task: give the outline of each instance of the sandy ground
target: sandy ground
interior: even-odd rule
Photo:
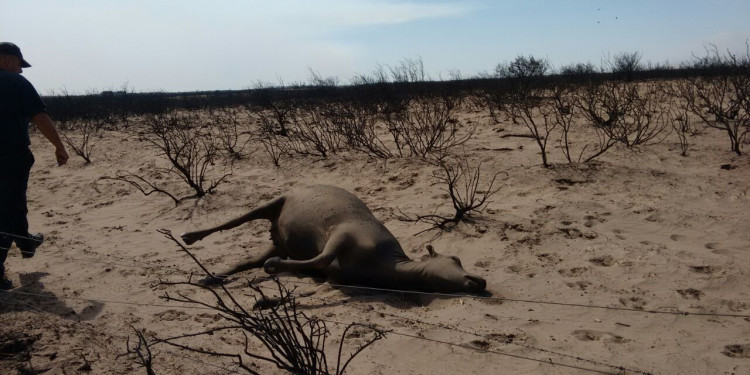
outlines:
[[[21,364],[48,374],[146,374],[145,370],[123,355],[133,327],[164,337],[199,331],[217,325],[215,312],[161,299],[164,293],[181,291],[194,298],[211,302],[209,293],[192,288],[158,286],[160,280],[181,281],[198,267],[157,229],[165,228],[177,233],[218,224],[298,184],[325,183],[338,185],[357,194],[400,240],[408,255],[418,259],[429,242],[441,253],[459,256],[468,271],[486,278],[493,298],[414,296],[397,293],[346,290],[308,278],[285,275],[281,279],[307,296],[298,299],[304,313],[329,320],[329,358],[334,358],[343,327],[333,322],[373,323],[392,332],[357,356],[346,372],[350,374],[486,374],[509,373],[558,374],[612,373],[697,374],[750,374],[750,158],[731,153],[726,135],[714,129],[693,138],[689,157],[681,157],[675,134],[660,144],[634,150],[617,148],[590,165],[567,166],[559,149],[550,145],[553,169],[542,169],[538,149],[531,139],[500,136],[524,131],[506,121],[494,125],[483,112],[462,113],[461,121],[478,125],[477,134],[464,148],[474,162],[482,162],[485,177],[504,170],[508,176],[483,214],[472,224],[463,224],[439,236],[434,231],[419,234],[427,225],[396,220],[395,213],[425,214],[450,208],[443,191],[432,175],[436,168],[414,159],[372,160],[360,154],[344,153],[327,158],[286,158],[276,170],[262,149],[235,165],[234,173],[213,195],[176,206],[166,196],[145,196],[124,183],[99,179],[120,170],[147,173],[162,161],[145,144],[124,133],[108,132],[98,141],[91,166],[73,155],[68,165],[56,168],[52,152],[41,135],[33,134],[33,148],[37,161],[30,180],[29,201],[31,230],[44,232],[48,239],[35,257],[24,261],[14,247],[6,263],[12,280],[21,287],[0,295],[0,338],[29,336],[32,357]],[[190,247],[208,268],[217,270],[262,250],[269,243],[267,222],[255,222],[208,238]],[[243,373],[228,359],[205,357],[162,345],[153,347],[156,374],[206,374]],[[235,334],[196,338],[192,344],[232,352],[242,351]],[[255,269],[227,286],[241,301],[252,304],[252,294],[242,280],[265,274]],[[0,359],[0,373],[14,374],[19,362]],[[361,343],[365,338],[350,334],[345,349]],[[261,373],[280,373],[277,369],[258,363]]]

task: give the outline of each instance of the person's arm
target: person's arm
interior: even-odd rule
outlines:
[[[55,147],[55,153],[57,160],[58,166],[65,165],[69,157],[64,145],[61,140],[57,131],[54,126],[50,117],[45,112],[40,112],[33,116],[32,120],[39,130]]]

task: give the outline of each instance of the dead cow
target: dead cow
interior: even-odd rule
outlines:
[[[220,279],[232,274],[261,266],[270,274],[281,272],[323,271],[332,281],[380,288],[451,293],[482,293],[486,287],[486,281],[482,278],[465,272],[458,257],[439,255],[428,245],[429,258],[417,263],[406,256],[399,242],[382,223],[378,221],[361,200],[345,190],[334,186],[314,185],[295,189],[254,209],[242,216],[215,227],[181,234],[181,238],[188,246],[215,232],[231,229],[252,220],[265,219],[270,221],[272,245],[265,252],[216,275]]]

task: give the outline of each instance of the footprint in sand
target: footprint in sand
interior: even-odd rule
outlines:
[[[491,268],[493,262],[490,260],[477,260],[474,265],[475,267],[488,269]]]
[[[506,268],[509,272],[516,273],[522,273],[525,269],[522,265],[518,264],[514,264],[506,267]]]
[[[588,268],[584,267],[572,267],[574,268],[566,269],[561,269],[558,271],[562,276],[569,277],[575,277],[579,276],[588,270]]]
[[[117,272],[121,275],[121,276],[126,277],[134,275],[136,273],[136,269],[130,268],[126,269],[122,269]]]
[[[619,299],[619,301],[622,305],[633,309],[642,310],[644,309],[647,303],[644,299],[640,297],[634,296],[635,297],[626,298],[624,297]]]
[[[701,266],[691,266],[689,267],[692,272],[700,274],[712,274],[718,270],[718,268],[713,266],[710,266],[705,265]]]
[[[554,265],[558,264],[562,262],[562,258],[558,255],[555,253],[542,253],[536,255],[537,259],[538,259],[543,262]]]
[[[584,226],[588,227],[592,227],[598,223],[602,223],[606,222],[606,219],[602,218],[592,215],[587,215],[585,216],[584,217]]]
[[[496,333],[492,333],[485,336],[488,340],[493,341],[504,344],[509,344],[521,341],[524,341],[528,338],[523,334],[514,334],[512,333],[508,334]]]
[[[732,358],[750,358],[750,344],[743,344],[745,345],[738,344],[733,345],[728,345],[724,347],[722,354]]]
[[[562,228],[557,229],[563,233],[564,233],[566,238],[573,239],[577,238],[582,237],[582,232],[578,229],[574,227],[566,227]]]
[[[623,337],[610,332],[606,332],[591,330],[576,330],[571,334],[577,339],[583,341],[598,341],[609,342],[619,344],[626,343],[630,341],[630,340]]]
[[[170,309],[159,313],[154,314],[154,318],[155,317],[163,321],[185,321],[190,319],[190,315],[184,312]]]
[[[662,220],[661,216],[657,213],[653,214],[652,214],[645,218],[646,221],[653,222],[661,222]]]
[[[619,229],[615,229],[612,231],[615,235],[615,237],[621,240],[625,240],[626,238],[627,237],[622,234],[625,233],[621,230]]]
[[[201,313],[194,316],[193,320],[196,322],[204,324],[213,323],[217,322],[221,320],[221,315],[217,314]]]
[[[731,253],[728,249],[722,248],[720,244],[715,242],[710,242],[712,243],[707,243],[703,246],[707,249],[711,250],[712,253],[722,255],[728,255]]]
[[[83,321],[94,320],[102,311],[104,307],[104,303],[98,302],[93,302],[87,306],[79,313],[78,312],[78,317]]]
[[[720,302],[722,306],[726,306],[730,311],[735,312],[743,312],[747,310],[748,306],[746,303],[738,301],[733,300],[729,300],[722,299]]]
[[[583,291],[587,290],[592,284],[591,282],[587,281],[578,281],[576,282],[572,282],[566,283],[567,286],[573,289],[575,289]]]
[[[609,267],[615,264],[616,262],[614,258],[610,255],[603,255],[605,256],[596,257],[588,260],[590,262],[596,265],[604,267]]]
[[[682,241],[686,239],[686,236],[684,235],[676,234],[672,234],[671,236],[670,234],[670,239],[674,241]]]
[[[696,289],[690,288],[686,289],[678,289],[677,291],[683,298],[688,299],[693,299],[700,300],[700,298],[705,294],[701,291]]]

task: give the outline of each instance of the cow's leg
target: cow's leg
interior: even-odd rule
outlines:
[[[260,268],[269,258],[280,255],[280,253],[275,245],[271,245],[262,253],[250,258],[245,261],[236,264],[230,268],[222,272],[218,272],[199,281],[202,285],[216,285],[223,284],[228,276],[254,268]]]
[[[187,232],[180,235],[185,244],[190,245],[200,240],[213,233],[234,228],[247,222],[259,219],[275,220],[278,216],[284,203],[284,197],[279,197],[267,203],[252,210],[246,214],[215,227],[191,232]]]
[[[224,277],[240,272],[248,270],[254,268],[258,268],[262,267],[265,262],[270,258],[281,255],[280,253],[275,245],[271,245],[266,251],[258,255],[236,264],[223,272],[218,272],[215,276]]]
[[[270,274],[274,274],[280,272],[296,272],[308,270],[323,270],[334,260],[339,252],[345,249],[353,246],[354,242],[350,235],[342,231],[331,234],[323,250],[314,258],[306,260],[302,260],[282,259],[278,256],[268,259],[263,266],[265,271]]]

